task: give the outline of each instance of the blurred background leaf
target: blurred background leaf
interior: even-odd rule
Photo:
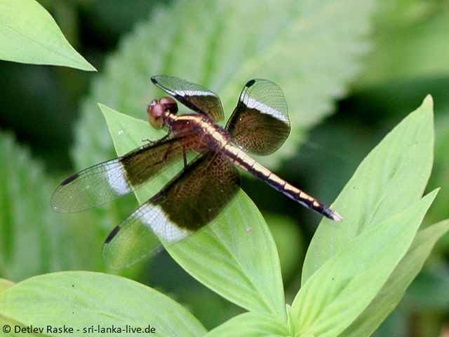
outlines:
[[[81,268],[96,268],[101,267],[102,263],[101,259],[86,255],[85,247],[89,247],[95,228],[90,231],[70,223],[70,217],[62,216],[53,212],[48,202],[49,197],[54,185],[54,180],[46,177],[42,165],[31,159],[28,152],[16,144],[12,136],[0,133],[0,198],[0,230],[2,234],[0,238],[0,273],[2,277],[16,282],[32,276],[53,271]]]
[[[208,86],[222,96],[228,114],[235,103],[243,83],[251,77],[266,77],[278,83],[285,91],[294,129],[286,147],[263,162],[282,176],[326,202],[332,201],[365,155],[405,115],[416,108],[427,94],[431,93],[435,101],[436,135],[435,165],[428,190],[443,186],[425,221],[430,224],[449,217],[449,168],[447,164],[447,138],[449,107],[447,61],[449,57],[444,33],[449,7],[446,0],[311,1],[253,1],[235,2],[165,1],[136,0],[125,2],[118,0],[40,0],[41,4],[51,13],[72,46],[99,70],[99,76],[64,68],[34,66],[0,62],[1,94],[0,129],[12,133],[21,147],[29,147],[34,158],[19,165],[23,171],[15,170],[7,177],[1,176],[0,186],[12,180],[29,188],[10,200],[18,210],[32,208],[34,212],[26,216],[1,208],[0,218],[7,213],[38,221],[47,211],[52,186],[71,172],[113,157],[114,153],[106,125],[96,104],[100,102],[143,119],[146,104],[158,93],[150,84],[149,77],[156,73],[170,73]],[[445,236],[437,245],[423,274],[416,279],[400,306],[380,329],[379,336],[437,336],[449,312],[445,299],[448,281],[449,236]],[[304,246],[308,245],[319,218],[257,181],[245,178],[242,186],[264,214],[274,215],[268,219],[276,241],[285,248],[280,253],[288,297],[292,298],[299,288]],[[101,208],[77,214],[55,216],[47,225],[68,232],[68,245],[60,252],[56,249],[60,269],[80,268],[99,271],[104,269],[101,260],[101,245],[108,231],[136,206],[135,197]],[[145,263],[122,273],[159,288],[189,307],[208,329],[242,311],[189,277],[163,252],[152,263]],[[17,280],[30,274],[45,272],[34,268],[28,271],[19,264],[4,271],[3,241],[10,233],[0,232],[1,277]],[[28,183],[25,176],[41,165],[38,184]],[[12,160],[0,162],[0,171]],[[280,225],[284,221],[294,223],[295,227]],[[295,231],[303,240],[293,239]],[[442,301],[424,301],[433,297]],[[61,234],[48,233],[56,239]],[[430,298],[424,293],[433,290]],[[29,229],[33,224],[20,226]]]
[[[274,0],[236,2],[220,1],[209,1],[206,7],[201,0],[189,1],[179,1],[168,7],[159,7],[151,19],[138,25],[132,34],[124,38],[117,53],[108,59],[104,73],[95,80],[92,93],[83,103],[74,152],[75,164],[84,167],[94,162],[92,155],[111,155],[111,146],[108,134],[94,103],[100,102],[136,117],[142,116],[143,107],[160,91],[150,84],[149,77],[153,74],[170,74],[199,83],[215,91],[221,96],[226,114],[230,114],[237,100],[240,91],[246,81],[254,77],[270,78],[283,88],[291,111],[290,116],[293,127],[291,135],[281,150],[264,161],[272,166],[283,156],[295,153],[305,131],[331,112],[332,98],[341,96],[345,89],[346,85],[360,67],[359,58],[366,50],[368,41],[366,37],[369,30],[369,17],[374,1],[343,0],[337,3],[330,1],[301,1],[285,0],[282,6]],[[359,14],[351,20],[345,20],[348,14],[347,7],[354,7]],[[242,22],[251,22],[243,28]]]

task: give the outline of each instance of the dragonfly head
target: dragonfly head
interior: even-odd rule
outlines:
[[[156,129],[161,129],[164,125],[164,117],[166,113],[172,114],[176,114],[178,110],[178,107],[176,102],[173,98],[169,97],[164,97],[157,100],[153,100],[147,108],[147,112],[149,121],[152,126]]]

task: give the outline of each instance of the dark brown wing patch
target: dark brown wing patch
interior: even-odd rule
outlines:
[[[227,124],[227,128],[231,135],[234,142],[246,150],[258,155],[267,155],[273,153],[284,143],[290,132],[290,124],[287,111],[287,105],[281,89],[272,81],[258,79],[249,81],[242,90],[238,103],[232,115]]]
[[[158,247],[157,238],[170,246],[186,238],[209,223],[222,211],[237,192],[239,179],[236,169],[226,158],[219,155],[207,154],[195,160],[190,164],[157,194],[143,204],[132,214],[113,230],[106,240],[103,251],[104,257],[108,264],[118,268],[130,265],[153,252]]]

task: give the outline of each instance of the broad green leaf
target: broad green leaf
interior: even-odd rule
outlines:
[[[39,3],[34,0],[2,0],[0,3],[0,59],[10,61],[24,63],[58,65],[65,66],[90,71],[95,71],[95,68],[86,61],[68,42],[51,16]]]
[[[47,336],[71,336],[76,335],[103,336],[108,335],[99,331],[82,331],[91,327],[95,329],[99,327],[105,328],[114,326],[123,328],[127,325],[134,328],[140,327],[144,329],[150,325],[155,328],[157,336],[202,336],[206,332],[203,326],[183,307],[166,296],[150,288],[125,278],[105,274],[89,272],[61,272],[33,277],[17,284],[6,291],[0,293],[0,317],[15,321],[23,326],[32,326],[44,329],[43,334]],[[46,331],[48,325],[55,327],[68,326],[74,328],[74,333],[50,333]],[[142,336],[143,333],[122,333],[110,335]]]
[[[407,288],[421,269],[425,261],[429,255],[437,240],[443,235],[449,231],[449,221],[446,220],[418,232],[409,250],[400,262],[385,284],[375,298],[365,310],[340,336],[351,337],[370,336],[381,323],[397,305],[403,296]]]
[[[406,208],[420,199],[426,185],[432,168],[434,139],[433,126],[432,100],[429,95],[424,101],[421,107],[407,117],[393,130],[382,141],[362,162],[335,202],[333,206],[344,218],[343,222],[336,224],[324,219],[318,228],[308,250],[303,268],[302,285],[330,258],[344,249],[349,241]]]
[[[173,246],[167,248],[172,257],[189,273],[207,286],[227,299],[251,311],[271,312],[283,317],[285,313],[285,305],[279,260],[274,242],[262,216],[250,199],[241,190],[221,214],[207,227],[191,237]],[[121,154],[135,148],[143,139],[147,139],[146,130],[150,128],[148,123],[116,112],[104,106],[101,106],[117,150]],[[108,259],[121,258],[120,249],[125,249],[124,255],[134,257],[148,255],[154,247],[150,246],[146,247],[138,238],[145,238],[145,228],[135,227],[125,233],[117,246],[111,247],[106,253]],[[137,191],[136,195],[141,203],[147,200],[159,190],[167,180],[167,176],[160,175]]]
[[[373,227],[346,244],[345,249],[340,250],[338,254],[331,258],[309,278],[300,290],[292,305],[290,315],[297,334],[326,337],[337,336],[343,331],[365,310],[381,289],[411,245],[420,224],[427,210],[436,196],[436,192],[432,192],[421,200],[410,205],[403,211],[385,220],[381,220]]]
[[[293,128],[291,136],[277,154],[263,159],[272,168],[279,159],[295,152],[307,129],[319,122],[331,112],[333,99],[341,96],[360,68],[359,59],[367,50],[370,15],[374,6],[375,0],[309,1],[285,0],[281,2],[273,0],[255,0],[237,1],[215,0],[208,1],[206,7],[202,0],[184,1],[180,0],[171,3],[153,13],[149,20],[137,26],[134,32],[125,38],[117,53],[106,62],[105,73],[95,81],[92,92],[84,103],[74,156],[79,169],[86,167],[109,155],[112,148],[108,142],[107,128],[101,126],[101,118],[96,111],[95,103],[100,102],[133,116],[143,116],[146,104],[161,93],[150,83],[150,75],[169,74],[202,84],[221,95],[226,113],[229,117],[245,81],[257,77],[265,77],[278,83],[285,92]]]
[[[27,151],[17,145],[11,137],[0,133],[0,252],[0,275],[14,281],[18,281],[37,274],[58,270],[62,268],[71,268],[75,266],[73,258],[76,253],[67,223],[50,209],[50,199],[54,186],[45,176],[43,167],[31,159]]]
[[[291,336],[285,321],[278,320],[279,318],[260,313],[249,312],[234,317],[228,321],[207,333],[207,337],[231,336],[236,337],[242,336],[243,337],[260,337]]]

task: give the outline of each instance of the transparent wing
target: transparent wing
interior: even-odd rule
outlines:
[[[128,153],[121,157],[98,164],[74,174],[63,181],[56,189],[52,196],[51,205],[56,212],[74,212],[84,210],[94,206],[101,205],[116,198],[132,192],[133,188],[137,188],[182,158],[185,152],[190,150],[194,137],[183,137],[181,138],[164,139],[155,143],[149,144]]]
[[[284,143],[290,132],[290,124],[287,109],[287,105],[282,90],[274,83],[270,81],[261,79],[255,79],[247,82],[242,91],[237,105],[226,127],[232,136],[233,141],[247,151],[260,155],[267,155],[273,153]]]
[[[207,115],[215,121],[219,121],[223,120],[224,116],[222,105],[219,97],[211,91],[201,86],[184,80],[173,76],[159,75],[151,77],[151,79],[154,84],[179,101],[190,109],[196,112]]]

